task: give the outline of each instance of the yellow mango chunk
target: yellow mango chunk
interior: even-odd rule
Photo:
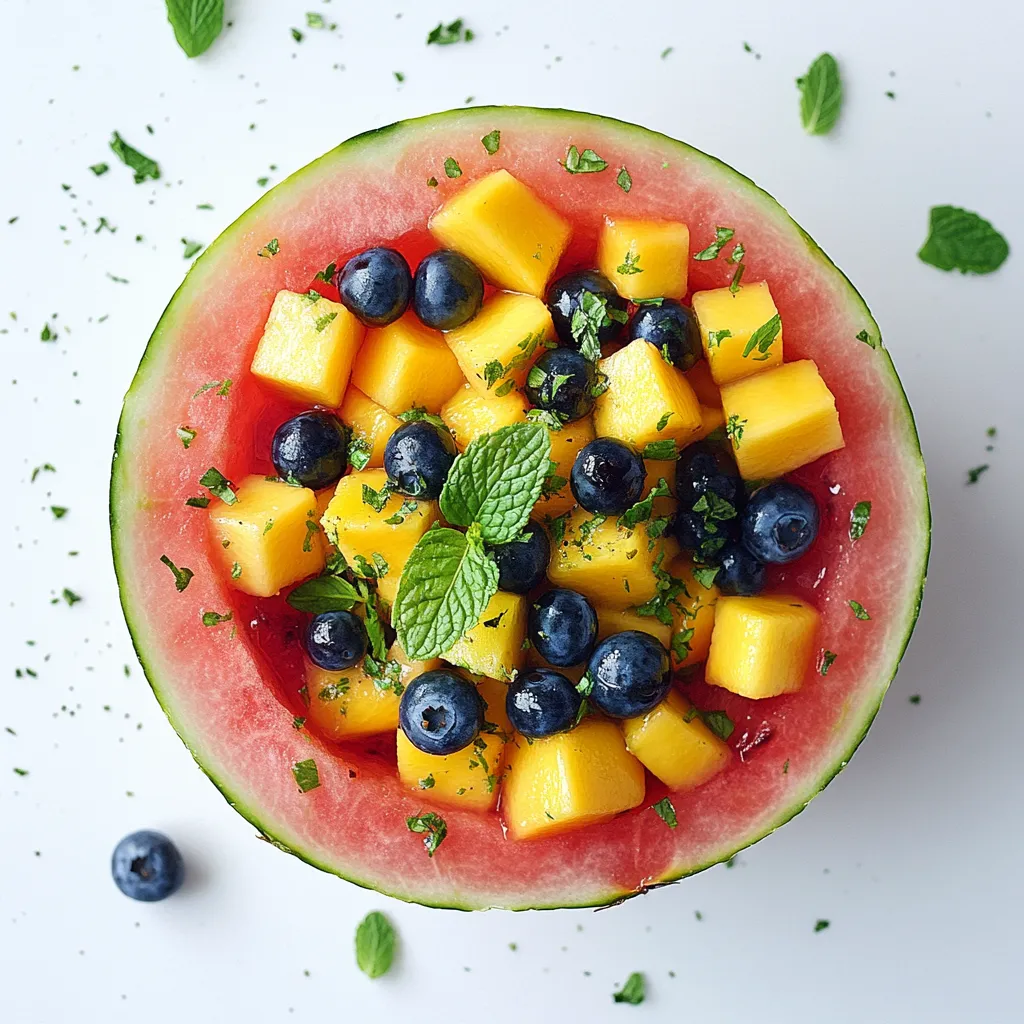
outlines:
[[[349,385],[338,413],[343,422],[350,427],[353,438],[362,440],[369,449],[369,460],[363,468],[377,468],[383,466],[384,451],[386,444],[392,433],[402,425],[401,421],[368,397],[355,386]]]
[[[458,448],[461,452],[476,438],[505,426],[526,421],[527,402],[521,394],[514,390],[500,397],[495,397],[492,391],[488,397],[484,397],[469,384],[465,384],[443,406],[439,414],[453,435]]]
[[[734,294],[729,287],[694,293],[691,304],[698,320],[705,354],[714,380],[719,386],[783,364],[783,339],[781,326],[766,353],[755,347],[747,356],[743,355],[752,334],[770,321],[778,312],[765,281],[742,285]]]
[[[575,590],[585,595],[597,606],[620,609],[645,603],[655,595],[657,582],[652,569],[657,553],[657,546],[652,551],[645,528],[641,526],[631,531],[618,526],[614,516],[594,527],[590,525],[596,518],[581,508],[571,513],[565,524],[564,537],[560,544],[552,543],[552,553],[547,576],[554,585]]]
[[[644,715],[624,720],[621,725],[627,748],[649,771],[673,790],[693,789],[701,785],[725,768],[732,756],[729,746],[711,732],[685,699],[676,691],[672,691],[663,702]]]
[[[781,476],[845,445],[834,397],[820,376],[815,362],[801,359],[726,386],[722,391],[724,410],[731,433],[734,453],[740,473],[745,479],[773,478]]]
[[[502,680],[510,680],[525,662],[524,642],[528,612],[528,602],[526,596],[497,591],[490,600],[477,625],[467,631],[455,645],[442,655],[444,660],[476,674]]]
[[[263,475],[250,475],[236,489],[237,501],[230,505],[216,500],[209,508],[209,518],[214,548],[223,566],[225,576],[235,588],[254,596],[265,597],[277,594],[282,588],[321,571],[326,559],[325,550],[317,534],[307,523],[316,523],[317,498],[312,490],[293,486],[277,480],[267,480]]]
[[[400,699],[391,679],[377,680],[366,674],[361,665],[339,672],[330,672],[306,661],[305,674],[308,702],[306,714],[307,723],[331,739],[344,740],[397,730]],[[440,659],[418,662],[410,661],[396,642],[388,652],[388,661],[397,662],[400,668],[398,681],[402,690],[419,674],[442,666]]]
[[[675,491],[677,460],[657,460],[645,459],[645,474],[643,496],[647,497],[651,490],[658,486],[660,480],[664,479],[673,495]],[[653,517],[663,517],[671,514],[676,510],[678,502],[673,496],[659,496],[653,501],[652,511]]]
[[[514,839],[521,840],[551,835],[607,820],[642,803],[645,793],[644,767],[627,750],[621,732],[615,723],[589,716],[570,732],[534,740],[531,744],[521,737],[515,739],[503,791],[501,811],[509,832]]]
[[[706,681],[748,698],[761,699],[799,690],[812,661],[819,614],[813,607],[795,597],[780,595],[751,597],[720,597],[716,606],[714,630],[706,667]]]
[[[682,445],[691,440],[702,424],[700,406],[692,389],[682,373],[665,362],[656,348],[642,339],[637,339],[597,364],[608,380],[609,388],[597,399],[594,410],[594,424],[597,435],[614,437],[640,448],[651,441],[671,439]]]
[[[251,373],[296,399],[334,408],[339,404],[347,387],[354,359],[364,337],[366,327],[341,304],[322,297],[313,302],[304,294],[283,290],[278,292],[251,364]]]
[[[707,588],[693,577],[693,562],[689,556],[677,556],[668,563],[668,572],[684,584],[685,590],[676,597],[671,609],[673,619],[672,636],[684,634],[676,644],[681,650],[684,642],[689,649],[683,658],[679,658],[675,649],[670,646],[674,668],[678,669],[705,661],[711,642],[715,619],[715,610],[720,591],[714,584]],[[692,630],[692,635],[684,636]]]
[[[553,474],[565,482],[545,496],[543,492],[535,506],[535,512],[542,518],[553,519],[574,507],[575,500],[568,483],[572,466],[578,452],[596,437],[592,418],[588,416],[563,426],[560,430],[549,431],[551,443],[550,459],[556,464]]]
[[[492,810],[496,804],[505,767],[505,747],[510,731],[504,709],[506,684],[490,679],[482,679],[476,684],[486,705],[485,721],[495,727],[493,731],[484,731],[467,747],[450,755],[439,755],[422,752],[411,743],[400,730],[397,734],[397,757],[399,776],[406,788],[425,792],[425,798],[431,802],[483,811]]]
[[[551,316],[545,302],[533,295],[504,292],[496,294],[486,301],[478,314],[466,324],[447,333],[446,340],[470,385],[482,396],[489,397],[511,379],[520,389],[524,386],[528,372],[544,343],[556,339]]]
[[[493,284],[506,289],[541,296],[568,243],[571,232],[569,222],[537,197],[530,188],[502,168],[468,185],[450,199],[431,218],[429,226],[432,233],[442,244],[467,256]]]
[[[720,409],[722,405],[720,390],[711,375],[711,371],[708,363],[705,359],[701,359],[689,370],[684,373],[695,393],[701,405]]]
[[[701,426],[693,436],[692,441],[702,440],[715,431],[724,428],[726,422],[724,412],[721,407],[710,407],[702,405],[700,409],[701,417]]]
[[[445,402],[464,382],[458,363],[441,334],[422,325],[411,311],[392,324],[369,331],[352,368],[352,381],[364,394],[394,416],[418,406],[436,414]]]
[[[598,266],[622,297],[634,300],[662,297],[680,299],[686,294],[689,253],[689,232],[687,226],[679,222],[606,218],[598,242]]]
[[[379,513],[362,499],[364,485],[379,493],[386,483],[386,473],[382,468],[349,474],[341,479],[322,519],[322,525],[328,540],[337,546],[350,564],[355,564],[360,555],[372,565],[374,552],[378,554],[389,564],[387,574],[379,580],[379,590],[386,600],[393,602],[397,582],[415,544],[439,517],[437,502],[418,500],[414,511],[401,512],[405,499],[398,495],[391,495]],[[400,516],[402,522],[388,523],[387,519]]]
[[[671,645],[672,627],[662,623],[654,616],[639,615],[633,609],[607,608],[597,608],[598,624],[598,641],[616,633],[631,630],[644,632],[658,639],[667,649]]]

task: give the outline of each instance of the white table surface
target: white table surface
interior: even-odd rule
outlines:
[[[943,274],[916,260],[930,204],[953,203],[977,210],[1024,246],[1024,205],[1012,195],[1019,182],[1024,98],[1021,8],[1004,0],[869,0],[843,5],[821,3],[553,2],[227,0],[232,25],[204,58],[188,62],[175,43],[159,2],[0,0],[0,312],[3,316],[0,552],[7,595],[0,606],[0,730],[0,793],[0,1020],[10,1023],[328,1020],[509,1021],[578,1019],[793,1023],[1020,1021],[1022,802],[1016,716],[1024,714],[1020,650],[1022,383],[1024,372],[1019,254],[987,279]],[[802,815],[737,861],[610,911],[468,915],[411,907],[326,876],[260,842],[202,775],[163,717],[138,668],[120,612],[108,544],[106,491],[118,409],[152,326],[186,269],[180,237],[208,242],[259,195],[258,176],[275,182],[347,136],[397,119],[462,104],[471,94],[479,102],[575,106],[644,123],[723,157],[775,194],[857,283],[877,316],[916,412],[929,466],[935,522],[931,580],[916,636],[877,723],[848,770]],[[186,889],[161,905],[137,905],[118,894],[109,877],[109,852],[124,832],[157,826],[178,840],[191,870]],[[809,138],[800,131],[794,78],[825,48],[841,59],[848,94],[841,126],[830,138]],[[373,983],[357,972],[351,951],[355,923],[371,908],[385,909],[401,932],[401,958],[391,975]],[[137,187],[106,146],[112,129],[161,163],[163,179]],[[437,21],[462,15],[478,34],[473,44],[428,49],[424,36]],[[647,973],[649,998],[640,1008],[612,1004],[611,991],[634,969]],[[336,32],[305,30],[307,9],[339,22]],[[965,469],[987,461],[992,467],[974,488],[965,486]],[[84,597],[73,609],[50,601],[66,586]],[[39,342],[44,322],[61,329],[56,345]],[[48,461],[58,469],[29,482],[32,468]],[[985,452],[987,426],[999,430],[993,452]],[[112,170],[98,179],[87,168],[100,160]],[[94,233],[101,215],[118,231]],[[71,508],[55,522],[50,504]]]

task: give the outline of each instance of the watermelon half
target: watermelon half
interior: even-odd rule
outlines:
[[[792,818],[846,765],[879,708],[915,625],[926,572],[931,527],[924,466],[911,410],[869,309],[853,286],[775,200],[729,166],[664,135],[622,121],[563,110],[492,107],[453,111],[393,125],[350,139],[277,186],[232,224],[196,262],[156,326],[124,404],[114,456],[111,495],[112,541],[124,612],[148,679],[178,734],[228,801],[274,843],[331,873],[410,901],[457,908],[536,908],[606,904],[723,861]],[[247,370],[276,291],[308,289],[318,270],[372,244],[397,244],[413,263],[433,246],[425,228],[431,212],[468,181],[504,166],[572,221],[575,234],[562,269],[592,264],[603,213],[684,220],[696,250],[714,239],[716,225],[729,225],[746,247],[746,280],[768,280],[785,325],[786,359],[813,358],[837,400],[847,447],[792,475],[815,493],[823,513],[822,533],[811,553],[771,581],[810,599],[822,612],[820,648],[837,654],[826,675],[816,665],[798,694],[754,703],[691,679],[686,694],[702,709],[725,709],[735,723],[733,765],[695,792],[674,797],[679,826],[671,830],[649,807],[666,792],[652,783],[644,806],[606,823],[550,839],[516,843],[505,838],[498,815],[443,809],[449,836],[431,859],[405,819],[431,808],[422,798],[399,787],[390,740],[336,749],[292,726],[299,713],[298,615],[280,599],[256,602],[226,585],[207,549],[206,513],[185,505],[210,465],[234,479],[271,469],[268,456],[271,431],[297,408],[266,393]],[[559,162],[572,144],[595,150],[609,165],[604,172],[569,175]],[[691,290],[722,286],[733,271],[721,260],[690,263]],[[312,757],[318,766],[320,787],[301,793],[291,767]],[[850,511],[860,500],[872,502],[871,521],[860,540],[850,539]],[[161,555],[196,574],[180,595]],[[489,156],[480,139],[500,129],[500,150]],[[204,610],[233,616],[214,628],[202,624]],[[184,424],[198,433],[186,450],[175,431]],[[279,254],[261,259],[256,252],[276,237]],[[445,158],[455,158],[463,177],[446,176]],[[627,193],[615,179],[624,166],[633,182]],[[859,601],[871,619],[856,618],[849,601]]]

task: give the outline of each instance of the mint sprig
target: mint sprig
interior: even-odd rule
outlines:
[[[842,83],[838,65],[834,57],[828,53],[822,53],[810,66],[806,75],[796,80],[800,91],[800,113],[803,126],[807,134],[820,135],[829,133],[839,119],[843,98]]]
[[[223,24],[224,4],[223,0],[166,0],[167,16],[179,45],[189,59],[197,57],[209,48],[222,31]]]
[[[1009,246],[1003,235],[989,222],[971,211],[948,205],[931,207],[928,238],[917,254],[921,261],[945,271],[959,270],[963,273],[988,274],[1001,267],[1009,253]]]

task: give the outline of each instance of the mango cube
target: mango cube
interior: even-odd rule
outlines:
[[[365,329],[361,322],[341,304],[321,297],[312,301],[308,295],[283,290],[278,292],[251,364],[251,372],[291,397],[333,408],[339,404],[348,384],[353,361],[364,337]]]
[[[277,594],[282,588],[321,571],[325,563],[326,553],[317,531],[306,524],[316,524],[317,497],[311,489],[297,487],[259,475],[252,475],[244,479],[236,491],[237,501],[229,506],[219,500],[210,506],[209,519],[216,552],[233,587],[254,596],[267,597]]]
[[[379,582],[380,591],[389,601],[393,601],[393,593],[409,555],[420,538],[440,516],[436,502],[417,500],[415,510],[402,511],[405,499],[398,495],[391,495],[379,512],[364,500],[363,490],[364,486],[378,493],[387,483],[384,469],[373,469],[350,474],[342,477],[322,519],[322,525],[329,542],[334,544],[350,563],[356,563],[356,556],[360,555],[372,565],[374,553],[380,554],[388,564],[388,572]],[[386,590],[385,583],[390,583],[392,589]],[[401,521],[388,522],[389,518]]]
[[[663,517],[672,514],[676,509],[678,504],[674,496],[676,478],[677,460],[657,460],[645,459],[645,476],[643,492],[643,496],[647,497],[651,490],[659,485],[660,480],[664,479],[673,496],[660,496],[654,499],[652,513],[654,517]]]
[[[478,811],[492,810],[497,803],[501,781],[505,770],[505,746],[511,731],[504,710],[506,684],[490,679],[482,679],[476,684],[487,707],[484,719],[496,728],[492,731],[482,731],[469,747],[448,755],[429,754],[419,750],[399,730],[396,738],[399,777],[406,788],[423,793],[430,802],[462,807]]]
[[[353,439],[361,439],[369,449],[369,460],[363,468],[375,468],[383,466],[384,450],[388,439],[403,423],[381,406],[369,398],[354,385],[350,385],[346,391],[338,414],[343,422],[350,427]]]
[[[734,454],[741,475],[747,480],[779,477],[845,445],[834,397],[820,376],[815,362],[801,359],[726,386],[722,391],[724,410],[731,432]]]
[[[710,367],[706,359],[700,359],[691,369],[687,370],[684,374],[698,398],[700,405],[721,409],[722,404],[720,390],[712,377]]]
[[[528,603],[526,596],[497,591],[490,600],[477,625],[467,631],[455,645],[442,655],[444,660],[476,674],[509,681],[523,665],[525,660],[523,645],[526,634]]]
[[[607,820],[642,803],[645,795],[644,766],[628,752],[618,725],[595,717],[587,717],[572,731],[528,742],[520,736],[516,738],[503,790],[501,811],[507,828],[514,839],[521,840],[553,835]]]
[[[715,431],[724,428],[726,422],[724,412],[721,407],[712,407],[701,405],[700,409],[701,415],[701,426],[691,440],[696,441],[702,440]]]
[[[782,326],[766,351],[761,351],[762,346],[756,346],[747,355],[743,355],[752,334],[775,317],[778,312],[766,282],[757,282],[741,286],[735,293],[728,287],[695,293],[692,298],[693,309],[699,323],[703,346],[713,379],[719,386],[782,364],[783,360]]]
[[[676,691],[672,691],[663,702],[644,715],[624,720],[621,726],[628,750],[653,774],[673,790],[686,790],[698,787],[725,768],[731,758],[730,747],[710,731],[689,703]]]
[[[566,247],[571,233],[570,225],[563,217],[540,200],[530,188],[502,168],[468,185],[450,199],[431,218],[429,226],[432,233],[442,244],[470,258],[488,279],[500,288],[541,296]]]
[[[665,361],[655,347],[642,339],[637,339],[598,363],[599,368],[607,377],[609,388],[595,401],[594,424],[597,435],[614,437],[640,448],[652,441],[671,439],[680,444],[689,442],[702,425],[699,402],[683,374]]]
[[[551,445],[550,460],[554,462],[553,476],[559,478],[550,482],[561,486],[548,488],[549,493],[540,495],[534,511],[543,518],[553,519],[574,507],[575,501],[568,482],[573,463],[578,452],[596,437],[592,420],[589,416],[563,426],[560,430],[549,431]]]
[[[679,222],[606,218],[598,242],[598,266],[622,297],[633,300],[663,297],[680,299],[686,294],[689,253],[689,232],[687,226]]]
[[[453,435],[458,448],[461,452],[476,438],[505,426],[526,421],[527,402],[521,394],[514,390],[500,397],[494,397],[493,392],[487,397],[483,397],[467,383],[453,395],[441,409],[441,417]]]
[[[457,361],[440,333],[423,326],[411,311],[399,319],[385,327],[369,331],[352,368],[352,381],[364,394],[395,416],[414,407],[420,407],[435,414],[463,383],[463,376]]]
[[[644,632],[653,636],[668,649],[672,639],[672,626],[663,624],[654,616],[639,615],[633,609],[609,608],[597,608],[599,641],[618,632],[633,630]]]
[[[554,545],[547,575],[555,586],[566,587],[584,594],[597,606],[614,609],[620,609],[645,603],[655,595],[658,583],[652,571],[658,548],[652,550],[645,528],[629,530],[618,526],[614,516],[595,526],[599,520],[583,509],[577,509],[567,518],[562,543]]]
[[[812,661],[819,614],[812,606],[795,597],[773,595],[753,597],[719,597],[716,608],[714,630],[706,667],[706,682],[756,700],[799,690]]]
[[[688,650],[681,659],[671,646],[673,667],[678,669],[704,662],[710,648],[715,619],[715,609],[720,593],[717,586],[706,587],[693,576],[693,561],[687,556],[677,556],[668,563],[668,572],[683,583],[685,590],[675,598],[675,603],[671,608],[673,620],[673,636],[682,636],[676,645],[682,651],[684,643]]]
[[[485,302],[478,314],[466,324],[447,333],[446,340],[471,386],[482,396],[490,397],[511,379],[519,389],[523,387],[530,367],[536,358],[555,337],[551,315],[545,303],[534,295],[505,292],[496,294]]]

